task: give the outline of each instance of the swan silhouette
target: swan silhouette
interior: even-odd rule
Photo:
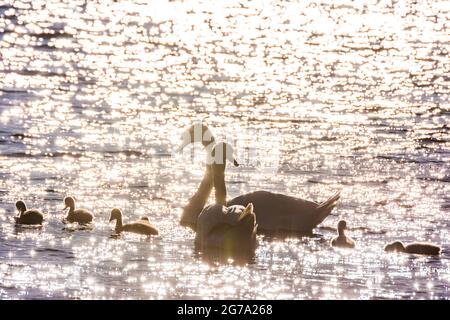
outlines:
[[[223,142],[217,143],[212,133],[206,125],[198,123],[188,128],[183,134],[181,149],[192,143],[201,142],[207,151],[207,159],[206,170],[200,186],[183,211],[180,223],[195,230],[198,217],[214,186],[215,190],[216,204],[228,206],[239,205],[244,206],[253,203],[259,234],[279,235],[296,234],[311,234],[313,229],[323,221],[332,211],[340,197],[340,192],[336,193],[326,201],[320,203],[273,192],[261,190],[245,194],[226,201],[225,169],[227,160],[238,166],[238,162],[234,159],[232,145]]]
[[[67,216],[64,220],[70,223],[76,222],[80,224],[86,224],[92,222],[93,218],[93,214],[89,211],[85,209],[75,209],[75,201],[73,197],[66,197],[64,200],[65,207],[64,210],[68,209],[69,207],[69,211]]]
[[[196,142],[201,142],[206,151],[206,169],[202,180],[194,195],[189,200],[188,204],[184,207],[182,217],[180,221],[181,225],[189,227],[195,230],[198,216],[205,206],[214,186],[214,180],[218,185],[223,183],[223,187],[215,187],[215,193],[216,199],[220,199],[216,203],[224,205],[226,204],[226,195],[222,194],[224,189],[226,193],[225,184],[225,180],[221,181],[223,174],[218,166],[214,162],[215,155],[216,146],[216,142],[214,136],[207,126],[200,123],[197,123],[185,131],[182,136],[183,141],[178,151],[180,151],[189,144]],[[239,165],[236,160],[232,156],[232,152],[228,152],[228,160],[232,161],[236,167]],[[227,154],[223,153],[216,155],[221,156],[226,158]],[[218,146],[226,147],[223,143]],[[224,161],[223,159],[216,162],[220,163]]]
[[[44,217],[43,213],[35,209],[33,209],[27,210],[27,208],[24,202],[20,200],[15,203],[17,209],[19,213],[19,215],[15,217],[16,224],[33,225],[42,225],[42,224]]]
[[[347,224],[345,220],[340,220],[337,227],[338,236],[334,237],[331,241],[330,245],[334,247],[347,248],[354,248],[355,246],[355,241],[349,237],[345,235],[345,231],[347,228]]]
[[[385,251],[390,252],[400,252],[412,254],[431,255],[438,255],[442,252],[440,246],[431,243],[415,242],[405,245],[399,241],[395,241],[385,246]]]
[[[217,204],[205,207],[200,214],[198,218],[195,242],[196,249],[201,251],[214,250],[220,250],[230,254],[249,253],[253,252],[256,246],[256,232],[257,228],[255,215],[253,211],[253,206],[250,202],[246,207],[238,205],[229,206],[229,207]]]
[[[141,217],[140,220],[136,221],[132,223],[124,224],[122,222],[122,213],[120,209],[114,208],[111,212],[109,222],[116,220],[115,232],[117,233],[126,232],[130,232],[143,235],[158,235],[158,231],[149,221],[148,217]]]

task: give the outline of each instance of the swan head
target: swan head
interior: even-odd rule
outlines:
[[[340,220],[338,223],[337,229],[339,234],[343,234],[345,232],[343,231],[347,229],[347,224],[345,220]]]
[[[395,241],[385,246],[384,250],[388,252],[403,252],[406,250],[404,245],[403,243],[399,241]]]
[[[215,139],[212,133],[206,125],[201,122],[197,122],[185,130],[182,134],[182,142],[179,148],[179,151],[183,150],[186,146],[192,143],[201,142],[204,147],[208,146],[215,143]]]
[[[69,196],[70,197],[65,197],[64,202],[65,206],[64,210],[68,208],[74,208],[75,206],[75,202],[74,198]]]
[[[239,166],[239,164],[235,158],[234,155],[234,150],[231,144],[225,142],[221,142],[216,144],[213,148],[211,152],[211,157],[210,161],[215,164],[224,165],[227,161],[231,162],[234,166]]]
[[[25,212],[27,210],[26,206],[24,202],[20,200],[21,201],[17,201],[15,205],[17,210],[18,210],[20,214],[21,213]]]
[[[114,208],[111,212],[109,222],[116,220],[121,220],[122,216],[122,213],[120,209],[116,208]]]

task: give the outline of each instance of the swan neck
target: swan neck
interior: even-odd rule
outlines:
[[[195,230],[196,224],[197,219],[204,207],[211,193],[213,185],[213,177],[212,166],[208,165],[207,164],[205,173],[203,178],[195,194],[191,197],[188,203],[185,207],[182,214],[181,223],[190,227]]]
[[[22,206],[20,208],[16,208],[18,209],[19,217],[23,217],[21,216],[27,211],[27,207],[26,207],[25,203],[22,202]]]
[[[225,181],[225,165],[215,165],[217,164],[213,165],[213,170],[214,174],[213,176],[215,192],[216,204],[222,205],[226,205],[226,201],[227,193]]]
[[[116,231],[120,231],[122,227],[123,223],[122,225],[122,218],[120,215],[116,220],[116,224],[115,229]]]

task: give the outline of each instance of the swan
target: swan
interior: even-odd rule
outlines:
[[[331,246],[335,247],[346,248],[354,248],[355,246],[355,241],[349,237],[345,235],[345,231],[343,230],[347,229],[347,224],[345,220],[340,220],[337,227],[338,235],[331,240]]]
[[[227,205],[226,200],[226,190],[224,174],[224,170],[221,169],[221,165],[218,165],[215,161],[216,154],[221,156],[225,155],[225,159],[232,162],[235,166],[239,166],[239,164],[232,156],[228,156],[233,153],[226,154],[222,150],[229,148],[229,145],[223,143],[214,144],[214,148],[211,148],[211,152],[207,153],[208,157],[207,158],[206,169],[202,180],[195,194],[189,199],[188,204],[184,207],[180,223],[181,225],[189,227],[195,230],[195,224],[196,226],[198,216],[203,209],[212,191],[213,187],[215,187],[215,196],[217,204]],[[217,152],[217,150],[221,150],[221,152]],[[244,206],[248,204],[247,202]]]
[[[158,235],[158,231],[149,221],[148,217],[141,217],[138,221],[131,223],[126,224],[122,224],[122,213],[120,209],[114,208],[111,212],[109,222],[116,220],[116,224],[115,229],[116,233],[126,232],[130,232],[145,235]]]
[[[197,218],[205,206],[213,187],[213,170],[209,160],[209,156],[210,152],[207,152],[206,170],[202,180],[194,195],[189,199],[188,204],[184,207],[180,222],[181,226],[190,227],[195,230],[195,226],[197,222]],[[182,138],[183,142],[177,151],[181,152],[184,148],[184,147],[196,141],[200,141],[206,150],[210,150],[211,146],[215,146],[215,139],[208,127],[200,123],[196,123],[182,133]]]
[[[41,212],[35,209],[27,210],[27,208],[24,202],[20,200],[16,202],[15,206],[19,213],[19,215],[15,217],[16,224],[33,225],[42,225],[43,220],[44,216]]]
[[[223,142],[217,143],[207,126],[200,124],[194,124],[183,133],[180,150],[192,143],[201,142],[207,151],[208,159],[206,171],[199,188],[184,210],[181,219],[181,224],[190,227],[195,230],[197,218],[201,211],[200,204],[205,204],[211,192],[211,184],[215,189],[216,203],[227,206],[240,205],[246,207],[249,203],[253,203],[259,233],[273,235],[304,234],[312,234],[312,230],[324,220],[332,211],[340,197],[340,190],[327,200],[320,203],[264,190],[248,193],[226,201],[225,169],[227,160],[238,166],[239,164],[233,156],[233,149],[231,145]],[[206,138],[202,137],[198,132],[203,133]]]
[[[385,246],[385,251],[390,252],[402,252],[411,254],[434,255],[440,255],[441,249],[439,245],[428,243],[416,242],[405,245],[399,241],[395,241]]]
[[[195,241],[196,249],[201,251],[214,250],[220,250],[230,254],[245,253],[251,253],[256,248],[256,235],[257,227],[255,214],[253,210],[253,206],[251,203],[246,206],[235,205],[227,207],[217,204],[205,207],[198,217]]]
[[[66,197],[64,200],[65,207],[64,210],[69,209],[68,215],[65,219],[66,221],[71,223],[76,222],[83,224],[90,223],[93,219],[93,214],[87,210],[83,209],[75,209],[75,200],[71,197]]]

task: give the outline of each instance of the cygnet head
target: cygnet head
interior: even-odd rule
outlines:
[[[216,144],[212,150],[211,155],[211,162],[216,164],[223,165],[225,164],[227,160],[232,163],[236,166],[239,166],[239,164],[235,158],[234,155],[234,150],[231,144],[223,142],[221,142]]]
[[[347,228],[347,224],[345,220],[341,220],[338,222],[337,229],[339,234],[344,234],[344,230],[348,229]]]
[[[17,210],[21,213],[25,212],[27,210],[26,206],[24,202],[20,200],[21,201],[17,201],[15,205]]]
[[[110,216],[109,222],[116,220],[121,220],[122,216],[122,213],[120,209],[116,208],[112,209]]]
[[[192,143],[201,142],[205,148],[206,147],[214,143],[215,139],[212,133],[209,129],[205,124],[201,122],[197,122],[185,130],[182,134],[182,142],[179,148],[180,152],[183,148]]]
[[[403,243],[399,241],[395,241],[385,246],[384,250],[388,252],[401,252],[405,251],[405,247]]]
[[[74,208],[75,206],[75,200],[71,197],[66,197],[64,200],[65,207],[64,209],[70,208]]]

